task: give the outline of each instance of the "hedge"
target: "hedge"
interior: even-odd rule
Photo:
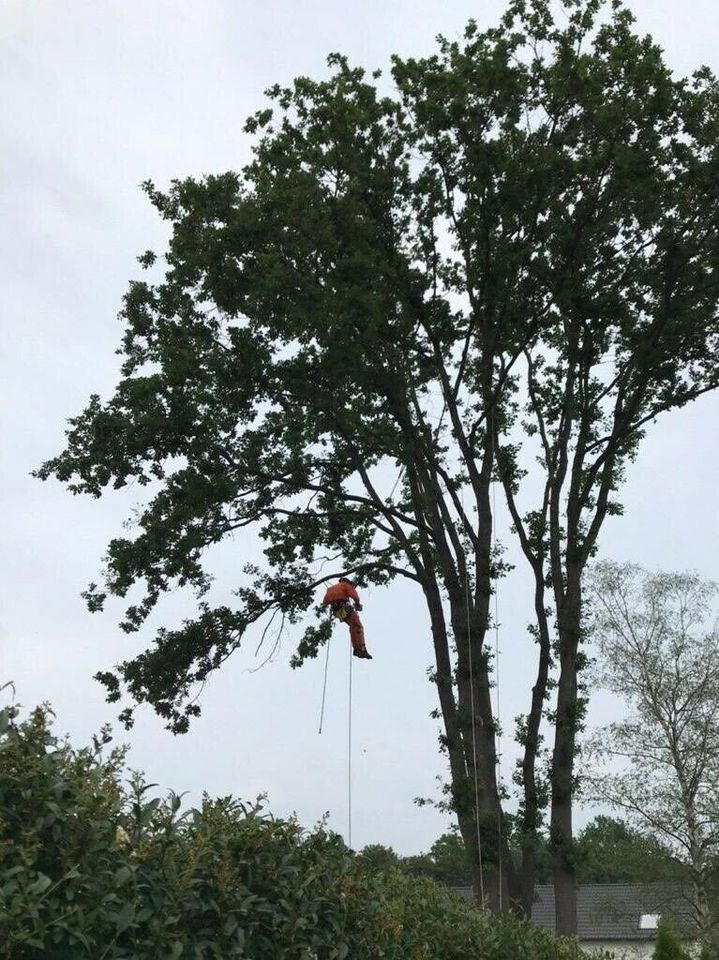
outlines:
[[[139,775],[126,780],[124,749],[111,749],[107,730],[87,748],[78,750],[53,735],[49,708],[37,708],[21,723],[15,708],[0,712],[0,956],[13,960],[82,960],[200,960],[244,958],[255,960],[434,960],[579,960],[583,955],[576,946],[510,917],[485,914],[427,878],[369,871],[324,824],[306,831],[294,820],[275,820],[260,803],[245,803],[229,797],[212,800],[205,796],[200,808],[182,812],[178,796],[157,799]]]

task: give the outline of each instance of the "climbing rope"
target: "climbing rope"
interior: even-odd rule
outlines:
[[[318,734],[322,733],[325,706],[329,656],[330,644],[330,638],[328,638],[326,644],[326,652],[324,672],[324,677],[322,695],[320,718]]]
[[[348,712],[348,846],[351,851],[352,845],[352,679],[353,649],[350,644],[349,681]]]
[[[348,710],[348,781],[347,785],[348,795],[348,846],[351,850],[352,838],[352,683],[353,649],[351,645],[350,646]],[[326,650],[321,708],[318,734],[322,733],[325,706],[329,656],[330,638],[326,644]]]
[[[501,803],[502,776],[501,769],[500,674],[499,625],[498,582],[498,576],[495,581],[494,602],[495,675],[496,693],[496,730],[495,735],[497,746],[497,785]],[[501,806],[498,804],[497,823],[498,847],[498,884],[499,910],[502,911],[503,903],[503,861],[502,854],[503,832]],[[492,500],[493,541],[495,557],[497,548],[497,540],[496,479],[492,485]]]
[[[480,899],[484,904],[484,888],[483,865],[479,810],[479,791],[477,765],[476,727],[476,714],[475,710],[473,658],[472,650],[470,604],[469,595],[469,580],[468,571],[465,569],[465,596],[467,629],[471,719],[473,768],[476,834],[480,888]],[[464,513],[464,492],[461,488],[460,493],[463,515]]]

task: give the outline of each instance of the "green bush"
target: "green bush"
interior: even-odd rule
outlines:
[[[379,883],[376,876],[356,872],[350,876],[349,891],[356,908],[350,912],[348,933],[355,948],[350,956],[363,960],[383,957],[387,960],[517,960],[580,960],[585,956],[572,941],[557,939],[553,934],[512,917],[482,913],[462,898],[429,878],[410,876],[400,869],[384,874]]]
[[[105,733],[88,749],[76,750],[52,736],[47,709],[37,709],[22,723],[12,710],[0,713],[0,956],[9,960],[81,960],[193,960],[243,958],[255,960],[365,960],[401,958],[409,960],[573,960],[581,955],[575,946],[510,918],[485,915],[428,879],[412,877],[398,870],[381,873],[368,869],[323,825],[308,833],[294,821],[274,820],[257,805],[246,805],[230,798],[203,801],[201,809],[180,813],[180,799],[172,794],[165,800],[149,797],[150,788],[137,776],[123,787],[124,752],[106,749],[110,739]]]
[[[679,939],[670,925],[662,918],[659,923],[655,945],[654,960],[689,960],[687,953],[683,949]]]

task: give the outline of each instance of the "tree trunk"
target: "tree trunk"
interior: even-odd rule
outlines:
[[[504,833],[501,829],[502,808],[497,785],[496,768],[496,739],[486,664],[473,640],[474,654],[473,665],[474,676],[470,678],[466,655],[460,655],[458,669],[459,713],[466,772],[465,783],[455,783],[453,791],[460,829],[474,867],[474,885],[476,898],[491,910],[509,909],[508,884],[511,868],[511,863]],[[471,709],[472,695],[474,700],[474,714]],[[480,845],[481,849],[481,873],[480,869]],[[477,834],[479,828],[479,845]]]
[[[457,683],[460,691],[458,704],[454,694],[447,628],[439,591],[435,585],[425,585],[425,593],[431,618],[436,664],[436,680],[445,732],[444,740],[449,757],[453,802],[461,835],[472,864],[475,898],[490,910],[510,910],[510,891],[516,889],[505,831],[499,838],[502,812],[496,777],[496,741],[487,668],[478,636],[472,638],[473,655],[472,662],[474,676],[470,678],[468,666],[468,639],[466,626],[466,603],[456,603],[452,617],[459,656]],[[477,795],[475,789],[474,748],[476,744]],[[472,684],[474,691],[474,718],[471,710]],[[479,821],[479,845],[477,835],[477,821]]]
[[[482,597],[477,609],[473,604],[468,612],[466,598],[450,596],[450,605],[458,658],[457,681],[459,696],[459,713],[464,745],[467,774],[467,787],[458,805],[471,812],[472,826],[468,833],[473,839],[473,861],[478,864],[477,819],[481,843],[484,903],[491,910],[509,910],[508,882],[512,869],[505,833],[501,828],[503,815],[497,779],[496,726],[492,703],[487,659],[483,649],[486,632],[488,597]],[[475,892],[481,900],[479,884],[475,879]],[[478,788],[475,792],[475,763]],[[472,652],[470,673],[470,642]]]
[[[702,944],[706,944],[708,949],[714,949],[718,952],[714,955],[719,956],[719,944],[714,943],[714,927],[708,891],[708,867],[706,854],[703,848],[697,826],[697,817],[693,798],[689,799],[685,786],[686,778],[681,776],[682,788],[685,795],[684,803],[687,822],[689,826],[690,856],[693,893],[693,905],[697,927]]]
[[[449,759],[453,802],[461,835],[473,868],[473,884],[477,900],[493,904],[500,902],[497,876],[488,875],[484,883],[484,864],[480,865],[474,797],[474,769],[472,761],[471,720],[463,723],[454,693],[447,627],[440,593],[435,583],[429,581],[423,586],[430,616],[436,663],[436,683],[444,725],[444,741]],[[488,780],[488,770],[486,742],[481,739],[481,731],[485,724],[477,711],[476,715],[477,771],[479,800],[480,840],[486,839],[488,822],[497,823],[497,814],[502,812],[497,794],[493,766]],[[479,691],[475,692],[475,704],[480,702]]]
[[[574,859],[572,813],[575,746],[576,740],[578,694],[577,673],[577,654],[580,637],[581,587],[578,573],[567,586],[564,603],[557,616],[560,650],[560,672],[558,687],[554,746],[551,773],[551,801],[550,842],[553,880],[555,893],[556,931],[558,935],[575,936],[577,931],[576,906],[576,875]]]
[[[693,881],[696,918],[701,941],[709,947],[718,945],[712,943],[714,933],[711,914],[707,892],[706,878],[702,872],[695,875]]]
[[[537,638],[540,649],[536,683],[533,687],[530,710],[527,719],[524,744],[524,752],[521,763],[521,777],[524,805],[521,827],[521,842],[522,858],[516,898],[517,912],[530,920],[534,897],[536,877],[537,850],[541,812],[539,791],[537,783],[536,764],[540,741],[539,733],[547,689],[551,656],[551,643],[545,605],[543,570],[541,564],[533,563],[535,578],[535,606]]]

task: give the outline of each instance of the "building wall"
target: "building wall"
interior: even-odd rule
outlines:
[[[586,941],[580,941],[580,946],[588,954],[606,952],[613,953],[616,960],[651,960],[654,955],[654,941],[637,942],[633,941],[608,941],[604,942],[594,940]],[[693,941],[683,941],[682,946],[689,956],[698,958],[700,951],[699,943]]]
[[[581,948],[590,954],[605,951],[612,952],[617,960],[642,960],[653,957],[654,944],[651,940],[639,943],[628,941],[610,941],[604,942],[591,940],[593,941],[580,941]]]

